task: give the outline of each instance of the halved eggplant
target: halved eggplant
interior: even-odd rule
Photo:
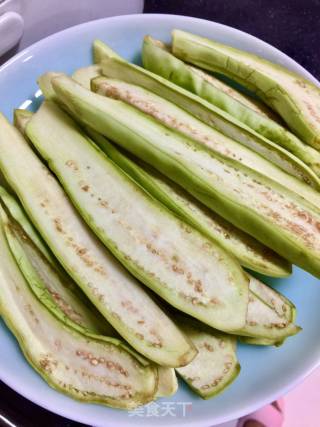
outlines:
[[[23,231],[38,249],[45,258],[53,265],[56,263],[51,252],[29,219],[23,207],[13,193],[13,191],[3,176],[2,183],[0,179],[0,198],[4,208],[9,214],[19,225]],[[24,109],[14,109],[14,125],[24,137],[26,126],[33,114],[32,112]],[[0,175],[2,175],[2,171],[0,169]]]
[[[278,331],[288,329],[292,331],[296,328],[295,333],[300,332],[301,328],[293,326],[296,319],[296,308],[293,303],[284,296],[271,287],[267,286],[259,280],[252,276],[250,276],[250,291],[255,297],[249,301],[247,319],[247,323],[254,322],[250,325],[254,326],[253,332],[256,333],[258,325],[265,323],[267,329],[273,322],[273,326],[270,329],[278,328]],[[258,334],[255,337],[251,335],[244,336],[240,336],[240,341],[246,344],[257,345],[273,345],[278,347],[284,343],[284,342],[290,334],[270,334],[266,333],[264,337]],[[264,306],[261,311],[261,305],[257,299],[262,302],[271,309],[274,313],[266,310]],[[273,317],[275,318],[275,322],[269,319]],[[277,317],[274,317],[276,313]]]
[[[192,34],[179,30],[174,30],[172,48],[175,55],[188,62],[211,71],[217,71],[230,77],[256,93],[260,98],[281,115],[291,129],[304,141],[317,149],[320,149],[320,90],[308,80],[288,70],[279,64],[275,64],[251,53],[247,52]]]
[[[190,70],[204,81],[213,86],[217,89],[240,103],[261,116],[268,118],[280,124],[283,124],[283,122],[279,115],[272,110],[262,102],[256,98],[255,98],[237,90],[233,87],[222,80],[223,76],[210,74],[199,68],[186,63],[185,64]],[[200,93],[197,95],[201,96]]]
[[[164,64],[162,56],[166,52],[146,39],[143,45],[142,58],[144,67],[153,72],[150,76],[139,67],[135,66],[135,74],[139,73],[139,84],[165,98],[175,103],[225,135],[235,140],[257,152],[290,174],[295,176],[313,186],[319,189],[319,177],[304,163],[297,157],[279,145],[261,135],[244,123],[235,118],[231,115],[202,98],[173,83],[168,80],[163,81],[155,78],[151,79],[155,72],[162,75],[167,75],[161,64]],[[116,58],[108,58],[103,61],[102,68],[103,74],[111,78],[126,79],[120,74],[115,72],[114,68],[124,68],[125,60],[119,65],[120,60]],[[133,81],[127,81],[130,83],[136,83]],[[153,80],[152,85],[149,79]]]
[[[58,183],[28,145],[20,133],[8,123],[4,116],[0,115],[0,149],[2,154],[0,158],[0,167],[9,183],[15,191],[32,221],[52,251],[70,275],[107,320],[129,344],[151,360],[161,365],[172,367],[184,365],[195,357],[196,352],[192,345],[184,336],[169,317],[164,313],[133,277],[129,275],[121,265],[93,235],[78,215]],[[70,162],[68,167],[76,169],[76,163]]]
[[[90,300],[87,305],[73,290],[73,282],[71,283],[60,272],[53,263],[48,260],[25,232],[18,222],[6,215],[2,214],[2,219],[3,227],[11,252],[17,263],[21,271],[35,295],[61,320],[78,331],[96,334],[105,334],[111,336],[116,336],[115,331],[107,321],[97,312],[92,311],[90,307]]]
[[[153,400],[156,392],[157,382],[157,371],[153,365],[142,364],[139,356],[135,357],[133,352],[128,352],[120,345],[120,341],[112,338],[102,340],[84,335],[60,321],[43,305],[33,293],[26,282],[10,252],[1,223],[0,230],[0,252],[1,256],[0,273],[0,307],[1,315],[8,327],[15,336],[24,355],[30,364],[43,378],[50,386],[78,400],[93,403],[99,403],[118,408],[130,409]],[[3,210],[0,217],[3,218]]]
[[[216,152],[230,158],[238,161],[264,175],[276,181],[305,198],[319,208],[320,204],[320,193],[301,181],[285,172],[278,167],[247,147],[227,137],[199,120],[179,107],[155,94],[139,86],[126,83],[118,80],[110,79],[103,77],[98,77],[92,80],[91,85],[93,91],[99,94],[123,101],[139,109],[162,123],[166,126],[183,134],[193,139]]]
[[[267,304],[265,299],[261,298],[253,291],[254,283],[257,279],[250,275],[250,286],[249,284],[250,291],[246,325],[241,332],[239,331],[238,335],[271,340],[278,342],[283,340],[290,336],[296,335],[301,329],[301,328],[295,325],[291,319],[278,313],[276,307],[271,307]],[[281,307],[290,313],[290,309],[288,305],[283,303]],[[261,283],[267,290],[269,288]],[[277,298],[276,301],[281,298]]]
[[[295,322],[296,314],[296,308],[294,304],[288,299],[283,295],[271,287],[266,285],[256,278],[250,275],[250,290],[261,300],[267,305],[271,308],[281,317],[286,319],[291,322]]]
[[[90,89],[90,85],[91,79],[92,79],[102,74],[101,67],[100,65],[90,65],[92,66],[85,67],[78,69],[72,74],[72,78],[77,81],[77,82],[83,86],[88,89]]]
[[[182,329],[191,339],[195,345],[198,351],[196,358],[189,364],[185,367],[176,369],[177,372],[190,387],[193,391],[205,399],[211,398],[220,393],[235,380],[240,371],[240,365],[237,358],[236,351],[236,338],[229,335],[222,334],[199,323],[195,323],[191,319],[181,318],[179,324]]]
[[[198,230],[208,238],[218,243],[227,251],[233,254],[239,260],[240,264],[253,270],[269,276],[280,277],[285,277],[291,274],[291,266],[286,260],[274,252],[215,213],[199,202],[182,188],[150,166],[137,158],[130,157],[129,153],[123,153],[120,149],[113,145],[102,135],[90,129],[86,129],[87,133],[114,162],[154,197],[174,212],[183,220]]]
[[[235,258],[227,253],[220,247],[180,220],[161,204],[155,200],[121,170],[96,146],[86,138],[68,116],[54,104],[45,102],[29,122],[26,132],[35,147],[46,160],[52,170],[56,174],[75,205],[87,223],[108,248],[130,272],[168,302],[179,309],[218,329],[229,331],[241,329],[245,323],[248,300],[248,280]]]
[[[118,338],[115,343],[135,356],[144,366],[149,364],[146,360],[132,350],[132,348],[119,340],[119,336],[115,330],[102,316],[92,312],[88,307],[91,301],[86,301],[86,305],[70,288],[69,285],[57,270],[54,265],[47,260],[18,223],[12,219],[12,217],[5,215],[2,211],[2,219],[4,232],[12,254],[31,289],[41,302],[59,319],[64,323],[82,333],[92,338],[110,342],[110,337]],[[174,369],[156,365],[158,380],[156,397],[170,396],[177,391],[178,385]]]
[[[173,55],[165,49],[159,50],[159,43],[148,36],[145,43],[144,61],[146,68],[168,79],[172,82],[188,90],[206,100],[231,115],[271,141],[281,146],[299,158],[305,163],[319,176],[320,174],[320,154],[318,151],[304,143],[292,133],[261,111],[254,108],[253,99],[249,105],[245,103],[245,99],[236,99],[235,94],[245,97],[229,87],[225,88],[224,83],[213,76],[184,62]]]
[[[102,333],[117,334],[112,327],[101,315],[83,292],[65,271],[44,242],[37,231],[32,224],[26,214],[22,206],[15,197],[10,193],[0,186],[0,198],[9,214],[23,231],[25,235],[24,241],[30,241],[30,244],[36,247],[36,251],[40,251],[41,255],[45,257],[44,264],[51,264],[48,266],[44,265],[44,269],[48,271],[53,270],[54,293],[52,293],[57,303],[60,303],[61,307],[68,309],[70,302],[72,308],[74,300],[78,312],[82,308],[76,305],[78,300],[81,306],[86,307],[83,314],[84,319],[89,314],[94,321],[96,330]],[[16,128],[25,136],[25,129],[27,124],[32,117],[33,113],[29,111],[20,109],[14,110],[14,123]],[[67,295],[70,290],[71,294],[67,296],[68,303],[65,298],[63,287],[67,288]]]
[[[120,101],[102,97],[83,88],[70,78],[61,76],[52,80],[57,97],[76,118],[104,135],[153,166],[179,184],[203,203],[235,225],[253,236],[293,263],[298,265],[316,276],[320,277],[320,215],[317,209],[305,200],[281,185],[234,160],[224,157],[177,133],[160,124],[142,112]]]
[[[261,136],[244,124],[239,122],[223,111],[218,109],[207,101],[174,84],[160,76],[142,68],[114,58],[110,58],[103,61],[102,66],[103,74],[109,77],[119,79],[145,88],[185,110],[203,122],[225,135],[259,154],[282,169],[286,172],[302,181],[303,187],[311,186],[318,188],[318,183],[319,179],[313,171],[299,159],[283,148]]]
[[[232,234],[233,226],[229,225],[223,229],[230,238],[226,238],[221,229],[221,221],[224,225],[223,220],[216,222],[212,221],[211,211],[207,209],[186,193],[179,187],[149,166],[134,158],[138,164],[124,154],[101,135],[94,131],[87,129],[91,137],[112,160],[154,197],[174,212],[184,220],[192,225],[208,237],[219,243],[231,252],[234,247],[236,254],[239,249],[238,229],[234,228],[235,232]],[[257,338],[266,339],[272,336],[278,341],[296,333],[301,329],[294,325],[294,317],[292,313],[295,308],[293,304],[286,298],[254,277],[249,275],[249,304],[246,321],[246,325],[241,332]],[[279,271],[283,274],[285,270],[278,267]],[[210,227],[206,224],[210,218]],[[215,229],[219,226],[219,234]],[[252,256],[248,250],[248,257]],[[261,302],[267,306],[261,306]],[[271,271],[274,272],[274,266]]]
[[[117,220],[127,225],[125,229],[126,233],[136,230],[134,235],[140,237],[134,245],[139,246],[141,238],[148,242],[144,236],[150,225],[150,217],[154,216],[157,220],[157,224],[161,231],[161,239],[166,239],[166,249],[157,247],[157,238],[152,243],[152,247],[165,254],[170,255],[172,249],[169,244],[171,236],[175,236],[176,247],[187,247],[187,242],[179,237],[172,225],[170,229],[173,233],[168,233],[166,225],[160,213],[150,210],[139,193],[134,190],[134,186],[126,187],[111,167],[102,169],[100,158],[93,155],[95,149],[84,148],[83,145],[88,146],[88,142],[83,138],[69,118],[56,107],[49,104],[44,104],[32,119],[27,128],[28,136],[46,160],[50,160],[51,167],[64,183],[72,198],[77,200],[77,204],[83,209],[84,202],[77,195],[78,182],[85,182],[90,189],[90,194],[95,193],[103,200],[107,200],[111,208],[119,212]],[[264,303],[252,293],[249,297],[250,303],[247,314],[245,326],[236,329],[236,333],[244,335],[282,338],[297,333],[299,329],[290,322],[286,322],[277,312]],[[122,249],[122,241],[117,239],[109,230],[113,230],[117,237],[123,232],[117,226],[117,222],[111,222],[107,227],[98,223],[99,227],[109,231],[105,233],[116,242],[117,248],[133,259],[139,259],[141,264],[145,266],[143,259],[138,255],[127,252],[130,245],[130,239],[124,239],[126,247]],[[94,164],[95,181],[92,181],[91,174],[83,173],[75,178],[76,190],[72,189],[74,179],[64,172],[64,166],[71,156],[78,166],[78,170],[85,169],[81,159],[85,159],[85,164],[92,169]],[[99,181],[109,188],[116,188],[121,198],[118,204],[116,197],[104,194],[99,188]],[[210,318],[210,310],[206,309],[208,319],[196,312],[191,314],[208,324],[215,325]],[[139,226],[139,221],[130,219],[140,216],[135,203],[139,204],[144,213],[143,220],[143,227]],[[191,262],[187,260],[188,254],[176,249],[176,256],[185,260],[185,266]],[[203,264],[190,249],[188,249],[194,261],[203,268]],[[90,219],[97,221],[95,211],[90,210]],[[129,205],[130,216],[126,213],[124,199]],[[200,248],[195,239],[196,250],[201,252],[205,239]],[[180,274],[179,279],[185,288],[183,275]],[[181,304],[180,310],[190,312],[185,306]],[[152,283],[150,287],[159,292],[156,284]],[[176,304],[169,295],[169,301],[172,305]],[[206,275],[210,274],[209,266],[206,266]],[[163,256],[158,263],[162,269]],[[49,137],[45,130],[51,129]],[[110,175],[116,176],[114,180],[110,180]],[[138,248],[143,254],[143,245]],[[90,200],[86,199],[86,205],[90,205]],[[156,274],[160,276],[162,272],[157,270]],[[223,324],[221,328],[229,329]],[[232,265],[229,260],[229,270]],[[175,275],[172,279],[173,284],[176,276]],[[102,170],[109,171],[103,174]],[[107,216],[108,212],[101,214]],[[188,271],[193,271],[191,266]],[[256,280],[250,277],[250,281]],[[190,228],[189,233],[193,233]]]
[[[266,117],[270,117],[274,120],[281,120],[279,116],[276,114],[262,102],[258,101],[258,100],[235,89],[220,79],[210,75],[202,70],[188,64],[188,66],[197,72],[205,78],[208,78],[215,87],[260,114]],[[119,59],[123,59],[105,43],[100,40],[96,40],[93,44],[93,52],[97,52],[95,64],[100,64],[105,59],[112,57],[116,57]],[[150,36],[145,36],[145,39],[151,42],[167,52],[171,52],[171,46],[166,44],[159,40],[155,39]]]

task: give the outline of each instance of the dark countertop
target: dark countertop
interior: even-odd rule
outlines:
[[[210,20],[231,26],[249,33],[267,42],[281,50],[298,62],[320,80],[320,67],[319,44],[320,0],[239,0],[235,1],[227,0],[146,0],[144,12],[149,13],[164,13],[186,15]]]
[[[296,60],[316,77],[320,79],[319,35],[320,7],[320,0],[241,0],[235,1],[223,0],[145,0],[144,13],[167,13],[193,16],[219,22],[242,30],[256,36],[280,49]],[[37,426],[56,427],[81,427],[82,425],[55,415],[26,400],[0,382],[0,414],[18,427],[33,427]],[[0,426],[9,426],[0,417]]]
[[[0,415],[12,423],[17,427],[85,427],[85,425],[77,423],[56,415],[40,407],[24,398],[9,388],[4,383],[0,382]],[[0,426],[3,427],[11,426],[0,418]]]

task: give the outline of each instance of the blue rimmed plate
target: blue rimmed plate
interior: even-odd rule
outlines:
[[[221,395],[209,401],[204,401],[196,396],[181,382],[178,393],[170,399],[161,399],[155,403],[131,413],[101,406],[79,403],[51,389],[29,366],[23,357],[14,338],[0,320],[0,377],[5,383],[30,400],[56,413],[81,422],[95,426],[112,427],[138,426],[142,423],[155,426],[188,426],[192,427],[209,426],[228,421],[250,412],[268,403],[282,395],[308,375],[320,363],[320,341],[319,336],[320,314],[320,288],[318,280],[296,267],[291,277],[287,279],[277,280],[266,279],[267,282],[276,287],[295,303],[298,309],[297,323],[304,328],[297,336],[290,338],[281,348],[267,348],[239,345],[239,357],[242,368],[240,375],[233,385]],[[317,83],[309,73],[287,56],[276,49],[252,36],[227,26],[203,20],[180,16],[166,15],[132,15],[104,19],[80,25],[48,37],[17,55],[0,68],[0,110],[11,118],[13,109],[18,107],[36,109],[41,99],[41,95],[36,84],[37,77],[47,71],[63,71],[69,73],[80,67],[90,64],[92,39],[100,38],[129,60],[138,60],[143,36],[148,34],[166,41],[170,41],[170,33],[173,28],[179,28],[205,36],[258,54],[275,62],[280,63]]]

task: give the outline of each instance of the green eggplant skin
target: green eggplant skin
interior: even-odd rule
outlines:
[[[1,315],[8,327],[16,338],[25,357],[29,363],[51,387],[77,400],[90,403],[98,403],[121,409],[131,409],[154,399],[157,386],[157,371],[153,365],[142,365],[139,360],[130,353],[121,348],[116,340],[104,341],[86,336],[78,332],[57,319],[38,299],[28,286],[13,257],[8,246],[1,222],[0,231],[0,252],[1,256],[0,275],[0,307]],[[3,219],[3,212],[2,208],[0,214]]]
[[[107,45],[102,41],[98,39],[96,39],[95,41],[94,39],[92,46],[92,50],[93,60],[94,64],[99,64],[106,58],[113,57],[122,59],[121,58],[121,57]]]
[[[130,272],[170,304],[181,310],[218,329],[230,331],[241,329],[245,323],[248,299],[248,280],[236,259],[231,255],[180,220],[147,193],[110,160],[105,154],[82,134],[70,118],[53,104],[44,103],[30,121],[27,127],[27,135],[35,147],[47,161],[84,219],[105,245]],[[77,165],[77,169],[68,167],[71,159]],[[53,129],[48,136],[47,128]]]
[[[76,70],[72,75],[72,78],[84,87],[88,89],[90,89],[90,85],[91,79],[97,77],[102,74],[101,66],[96,64],[90,66],[81,68]]]
[[[6,210],[12,219],[15,225],[15,229],[20,231],[23,235],[22,241],[27,248],[32,250],[33,254],[33,258],[37,259],[37,267],[43,270],[44,277],[51,277],[51,284],[49,287],[51,290],[51,295],[57,305],[64,310],[66,315],[70,314],[70,309],[74,311],[78,317],[79,313],[81,323],[86,323],[86,327],[94,332],[114,336],[118,335],[114,329],[99,312],[57,261],[41,237],[28,218],[22,206],[15,197],[4,189],[0,187],[0,198]],[[14,112],[14,125],[25,137],[25,130],[26,126],[33,114],[26,110],[16,109]]]
[[[232,225],[200,203],[182,188],[171,181],[148,164],[141,162],[138,158],[133,159],[128,157],[128,153],[125,154],[109,142],[105,137],[90,129],[86,129],[88,134],[107,155],[113,161],[154,197],[166,206],[178,216],[195,228],[207,237],[221,245],[226,251],[231,253],[237,258],[241,265],[263,274],[275,277],[288,277],[291,273],[291,265],[283,258],[247,234]]]
[[[158,44],[152,49],[155,42],[152,38],[148,37],[145,43],[150,45],[146,48],[145,57],[145,62],[149,70],[155,72],[168,79],[172,82],[197,95],[228,113],[251,128],[261,135],[286,149],[305,163],[319,176],[320,174],[320,153],[315,149],[304,143],[292,133],[278,123],[267,115],[260,108],[254,109],[255,105],[253,104],[246,105],[244,99],[235,99],[234,90],[229,87],[229,92],[223,87],[223,83],[213,76],[207,74],[203,71],[192,66],[175,57],[168,51],[159,49]]]
[[[126,62],[113,59],[103,61],[102,67],[105,75],[114,78],[120,78],[128,83],[140,86],[171,102],[194,116],[206,124],[210,126],[216,121],[217,115],[212,110],[212,105],[206,101],[179,87],[161,77],[142,68]],[[295,192],[317,206],[320,204],[320,194],[306,183],[297,179],[293,182],[286,178],[286,185],[294,189]],[[248,154],[251,150],[251,145],[252,139],[248,139],[247,136],[240,142],[248,148]],[[243,132],[236,131],[236,136],[244,136]],[[269,154],[275,155],[275,151],[268,151],[267,161]],[[266,147],[259,146],[263,151],[259,154],[263,154]],[[284,164],[291,167],[292,163],[285,162]],[[279,175],[279,172],[274,172],[271,178],[274,178],[275,174]],[[229,126],[227,120],[223,124]],[[275,164],[278,157],[273,158]],[[246,144],[249,140],[250,144]],[[286,173],[290,173],[289,169]],[[230,140],[232,140],[232,133]],[[285,172],[287,168],[282,171]]]
[[[57,96],[74,117],[103,134],[144,161],[152,165],[185,189],[203,203],[239,228],[253,236],[293,263],[318,277],[320,276],[320,216],[317,210],[300,197],[279,184],[232,160],[216,154],[211,151],[165,127],[141,112],[122,102],[100,96],[86,90],[67,77],[57,77],[52,81]]]
[[[220,132],[255,151],[287,172],[314,187],[319,189],[319,177],[303,162],[297,157],[279,145],[261,135],[247,125],[221,109],[201,97],[166,79],[164,81],[154,77],[155,74],[163,79],[166,75],[170,79],[172,73],[167,74],[167,69],[162,66],[167,62],[167,57],[163,58],[163,55],[168,55],[168,53],[153,43],[152,44],[148,38],[144,40],[142,54],[143,66],[147,69],[143,72],[140,67],[135,66],[135,74],[139,73],[139,84],[183,108]],[[103,61],[102,66],[102,73],[108,77],[124,80],[125,78],[119,72],[116,74],[114,68],[124,68],[124,60],[121,61],[115,58],[108,58]],[[179,68],[183,63],[177,58],[172,57],[171,59],[176,61]],[[151,75],[145,72],[149,71]]]
[[[242,336],[239,337],[241,342],[252,345],[277,346],[281,346],[289,336],[295,335],[302,330],[299,326],[294,325],[296,318],[296,307],[292,302],[279,292],[252,276],[250,276],[249,288],[250,292],[247,316],[247,326],[244,331]]]
[[[35,282],[41,284],[33,289],[40,289],[40,296],[44,291],[48,297],[45,301],[52,300],[57,310],[60,310],[62,316],[67,316],[77,327],[81,326],[94,333],[102,334],[110,336],[118,336],[115,330],[98,311],[77,285],[65,271],[58,262],[28,218],[22,206],[16,198],[2,187],[0,187],[0,198],[4,208],[10,218],[10,227],[6,227],[8,243],[19,240],[26,253],[25,258],[29,257],[34,265],[30,268],[30,262],[26,271],[36,270],[35,276]],[[14,109],[14,125],[24,137],[26,137],[25,130],[28,123],[33,115],[31,111],[20,109]],[[16,260],[18,264],[23,257],[18,254]],[[43,290],[42,283],[47,284],[47,290]],[[28,281],[29,285],[32,287],[31,283]]]
[[[25,109],[15,109],[14,112],[14,121],[13,123],[16,128],[24,135],[25,129],[27,123],[31,118],[33,114],[32,112]]]
[[[225,94],[232,98],[239,103],[243,105],[263,117],[268,118],[280,124],[284,124],[283,123],[282,119],[274,112],[262,102],[257,99],[243,93],[237,90],[230,86],[225,82],[221,80],[216,76],[198,68],[186,63],[183,63],[195,74],[200,78],[201,83],[205,82],[209,84]],[[227,100],[230,98],[224,98],[224,96],[221,100],[221,109],[228,111],[230,107],[223,102],[223,100]],[[193,89],[192,92],[195,93],[200,90],[199,96],[203,97],[200,93],[206,94],[202,90],[196,88],[192,85]],[[208,101],[214,103],[209,98]],[[206,85],[203,86],[206,88]]]
[[[268,286],[253,276],[249,275],[250,282],[249,285],[249,300],[246,325],[242,332],[243,335],[239,337],[241,342],[252,345],[279,346],[289,337],[295,335],[301,331],[300,327],[295,325],[296,309],[293,303],[284,296],[272,288]]]
[[[38,84],[43,95],[47,100],[50,100],[54,102],[57,101],[54,90],[51,83],[52,79],[56,77],[61,76],[64,74],[60,72],[47,72],[39,77],[37,81],[37,85]]]
[[[278,316],[287,320],[290,322],[294,323],[296,319],[296,308],[294,304],[287,298],[285,296],[269,286],[267,286],[262,282],[256,278],[251,275],[250,286],[250,290],[261,300],[278,314]]]
[[[27,143],[18,130],[11,126],[4,116],[0,115],[0,143],[1,149],[0,167],[10,185],[15,191],[29,217],[53,253],[65,269],[105,318],[132,347],[149,359],[163,366],[174,367],[185,365],[195,357],[196,352],[194,348],[173,322],[158,306],[142,287],[105,248],[91,232],[79,216],[56,180]]]
[[[236,351],[237,344],[236,338],[229,335],[222,334],[212,329],[204,327],[205,325],[198,324],[187,318],[182,318],[178,323],[187,336],[189,336],[198,350],[196,358],[188,365],[182,368],[175,369],[177,372],[194,392],[204,399],[209,399],[223,392],[236,379],[240,372],[240,365],[237,358]]]
[[[39,249],[44,256],[50,261],[53,262],[53,258],[51,254],[46,245],[37,232],[35,228],[29,220],[23,208],[16,198],[8,191],[4,187],[0,186],[0,199],[10,214],[21,226],[24,231]]]
[[[301,331],[300,327],[295,325],[290,317],[287,317],[285,313],[280,314],[276,307],[269,306],[266,298],[261,298],[261,294],[255,292],[254,287],[256,280],[253,276],[249,276],[250,280],[249,289],[250,289],[246,325],[241,332],[239,331],[238,335],[264,339],[273,340],[277,342],[286,339],[287,337],[295,335]],[[273,299],[278,302],[281,300],[281,311],[285,310],[290,314],[291,310],[289,304],[282,302],[283,298],[282,295],[278,295]],[[260,286],[263,286],[264,289],[271,289],[266,285],[259,281]]]
[[[192,225],[208,237],[212,237],[212,233],[206,233],[202,231],[205,226],[206,217],[203,212],[211,218],[209,211],[198,208],[197,201],[190,196],[172,182],[167,180],[151,167],[140,162],[136,163],[122,153],[118,148],[114,146],[104,137],[91,130],[86,129],[90,136],[115,163],[153,196],[184,220]],[[250,335],[257,339],[258,335],[262,339],[268,339],[272,336],[278,341],[295,334],[299,332],[300,328],[294,325],[294,320],[292,313],[294,306],[288,299],[252,276],[249,275],[249,303],[246,320],[246,324],[241,333]],[[222,247],[227,243],[228,244],[232,238],[226,238],[224,234],[222,239],[218,240]],[[233,247],[229,246],[224,248],[232,252]],[[228,227],[225,232],[230,236],[230,228]],[[236,243],[234,247],[239,247]]]
[[[320,148],[320,89],[309,81],[279,65],[247,52],[195,35],[179,30],[175,30],[171,33],[173,38],[172,47],[174,55],[190,63],[210,71],[217,71],[230,77],[256,93],[265,103],[278,112],[287,124],[303,141],[317,149]]]
[[[238,101],[260,114],[266,117],[269,117],[277,121],[281,121],[281,118],[270,109],[263,103],[254,98],[244,94],[234,89],[230,86],[221,80],[217,78],[210,76],[206,73],[198,68],[188,65],[197,72],[213,82],[218,89],[231,96]],[[103,60],[113,57],[118,59],[123,60],[123,58],[117,54],[106,44],[99,39],[100,50],[105,54],[98,56],[99,60],[95,62],[100,64]],[[150,42],[171,54],[171,46],[166,44],[159,40],[155,39],[150,36],[145,36],[144,40]]]
[[[106,322],[102,317],[99,318],[96,313],[94,315],[80,299],[71,291],[57,271],[43,256],[41,252],[24,231],[20,225],[11,218],[3,215],[3,226],[7,241],[12,254],[31,289],[41,302],[47,308],[59,319],[64,323],[85,335],[92,338],[104,341],[108,343],[112,342],[116,345],[126,350],[139,360],[145,366],[149,365],[150,363],[126,344],[120,340],[118,335],[111,325]],[[157,366],[158,381],[156,397],[160,397],[171,396],[177,391],[178,385],[174,369],[165,367]]]
[[[247,337],[243,336],[245,337],[240,336],[239,339],[240,342],[244,344],[260,346],[272,346],[279,347],[283,344],[285,340],[276,340],[265,338]]]
[[[117,336],[115,331],[98,312],[92,310],[90,302],[79,298],[70,285],[50,261],[49,262],[46,258],[23,230],[21,226],[15,221],[7,216],[3,220],[3,226],[7,241],[11,251],[21,271],[28,283],[31,289],[44,304],[50,310],[65,323],[77,330],[84,333],[86,332],[94,334]]]
[[[317,209],[320,205],[320,193],[305,183],[287,173],[251,149],[227,137],[172,103],[149,91],[140,86],[134,85],[113,79],[108,79],[104,77],[98,77],[91,80],[91,87],[94,92],[119,100],[121,100],[137,108],[143,112],[154,118],[166,126],[198,142],[217,153],[238,161],[248,167],[264,175],[285,186],[300,195],[313,204]]]

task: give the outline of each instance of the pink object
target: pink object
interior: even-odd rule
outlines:
[[[287,395],[283,399],[265,407],[239,420],[237,427],[245,427],[245,423],[249,421],[255,421],[261,423],[263,427],[315,427],[320,425],[320,400],[319,396],[320,384],[320,367],[301,384]]]
[[[308,377],[305,380],[301,385],[297,387],[284,397],[285,403],[285,411],[283,427],[316,427],[320,425],[320,367]]]
[[[237,427],[245,427],[245,423],[249,421],[253,421],[260,422],[263,427],[279,427],[283,426],[284,417],[283,412],[283,400],[280,400],[269,405],[247,416],[240,419]]]

